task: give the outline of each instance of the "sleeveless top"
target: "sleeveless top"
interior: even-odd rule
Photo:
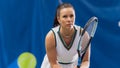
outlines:
[[[58,63],[63,64],[76,63],[74,62],[78,63],[77,62],[78,57],[77,50],[79,44],[79,40],[81,36],[80,35],[80,30],[81,30],[80,26],[74,25],[74,27],[75,31],[72,39],[69,45],[66,45],[65,41],[64,41],[59,32],[60,32],[60,26],[59,26],[52,28],[53,33],[54,33],[56,45],[57,57]],[[81,46],[80,47],[81,49]]]

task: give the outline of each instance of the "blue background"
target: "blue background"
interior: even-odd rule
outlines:
[[[0,68],[18,68],[17,62],[18,56],[22,53],[27,52],[31,52],[35,56],[37,60],[37,64],[36,68],[40,68],[41,63],[45,54],[45,47],[44,43],[45,37],[47,33],[51,28],[52,27],[56,9],[57,6],[59,5],[58,0],[0,0]],[[119,28],[118,23],[120,20],[120,0],[63,0],[63,2],[67,2],[71,3],[74,7],[76,12],[76,24],[79,25],[83,26],[91,16],[97,16],[99,20],[97,31],[93,40],[92,39],[91,54],[91,61],[90,68],[120,68],[120,42],[120,26]]]

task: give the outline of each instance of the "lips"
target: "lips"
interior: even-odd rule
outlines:
[[[69,25],[74,25],[72,24],[66,24]]]
[[[67,26],[71,26],[71,24],[67,24]]]

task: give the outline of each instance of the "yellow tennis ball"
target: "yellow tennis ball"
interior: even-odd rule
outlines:
[[[37,63],[36,60],[35,56],[31,53],[27,52],[22,53],[18,58],[18,62],[17,60],[19,68],[35,68]]]

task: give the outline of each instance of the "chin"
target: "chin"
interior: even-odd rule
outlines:
[[[73,27],[73,25],[69,26],[67,26],[68,29],[72,29]]]

